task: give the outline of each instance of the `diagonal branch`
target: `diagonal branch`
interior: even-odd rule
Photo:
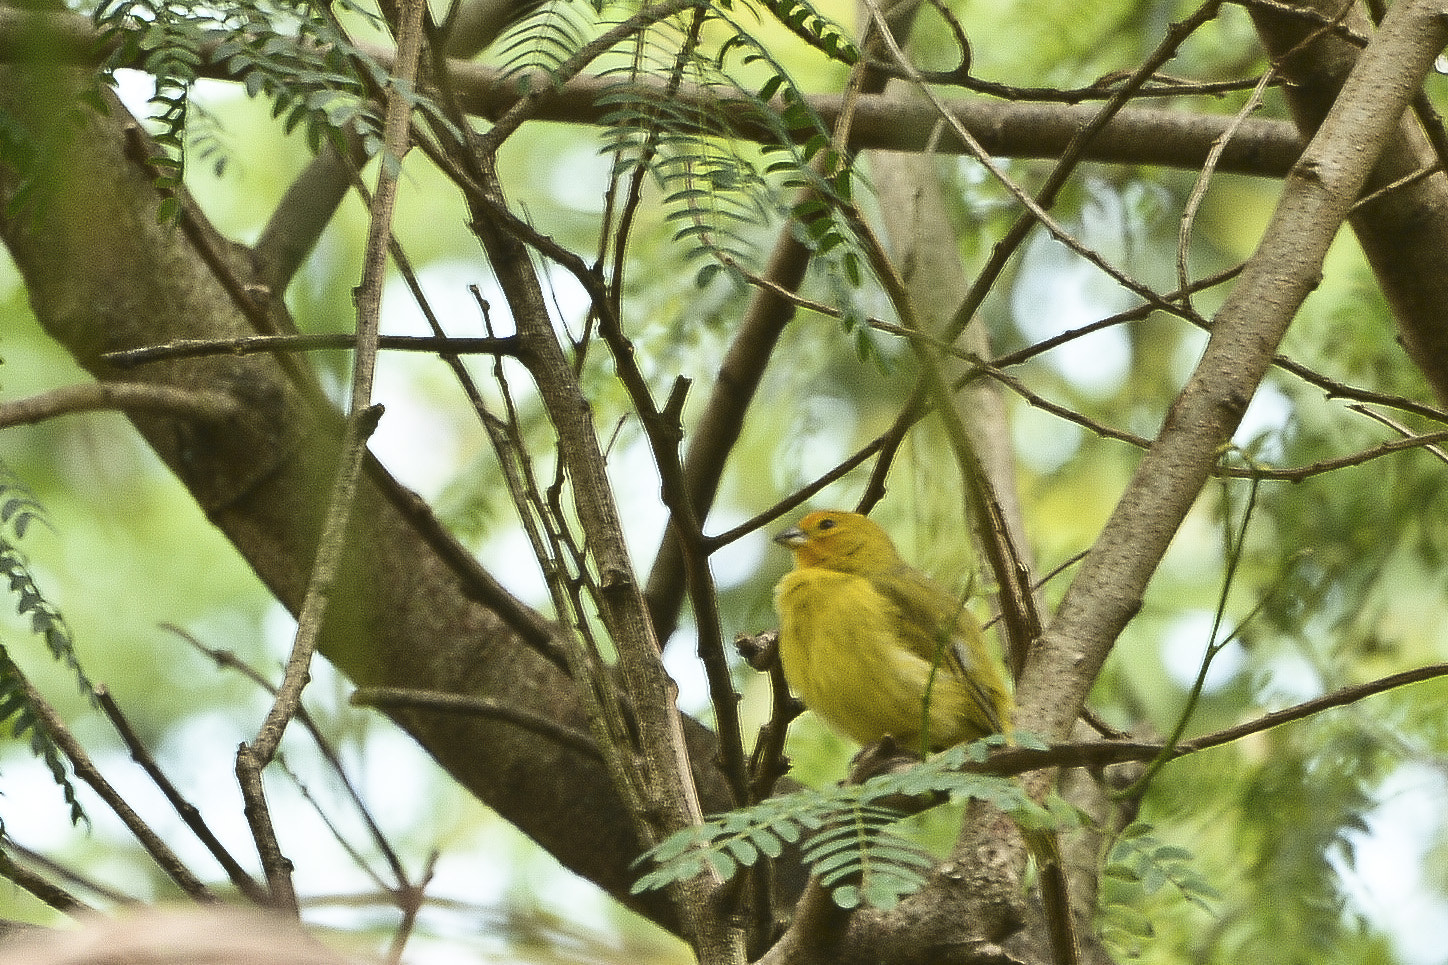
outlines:
[[[1115,639],[1137,610],[1158,563],[1214,468],[1221,445],[1230,439],[1291,321],[1319,277],[1324,256],[1413,95],[1448,37],[1440,4],[1424,0],[1405,0],[1394,7],[1354,70],[1337,101],[1285,185],[1280,203],[1259,245],[1215,319],[1205,353],[1169,412],[1159,437],[1141,463],[1095,545],[1082,564],[1038,650],[1028,662],[1021,684],[1022,716],[1055,738],[1066,734]]]

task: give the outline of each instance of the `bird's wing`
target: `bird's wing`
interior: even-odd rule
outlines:
[[[899,636],[913,654],[957,679],[978,711],[981,720],[988,721],[996,732],[1004,732],[1005,726],[1001,709],[1007,702],[995,668],[985,664],[983,634],[974,616],[964,607],[964,603],[928,577],[906,564],[869,578],[874,588],[900,611],[902,629]]]

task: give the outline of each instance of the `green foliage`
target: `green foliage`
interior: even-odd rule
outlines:
[[[811,105],[782,63],[734,18],[724,18],[736,33],[720,47],[719,62],[736,53],[741,67],[766,69],[766,79],[758,88],[737,85],[745,119],[770,131],[773,136],[763,143],[764,175],[779,177],[779,189],[797,194],[785,211],[797,227],[797,236],[814,254],[814,259],[837,277],[843,278],[852,292],[863,284],[859,243],[840,215],[840,209],[853,206],[856,174],[852,158],[832,148],[832,128]],[[838,27],[805,5],[790,0],[766,6],[791,31],[840,60],[853,64],[859,56]],[[845,305],[845,319],[858,318],[849,300]]]
[[[284,0],[247,0],[221,8],[195,0],[104,0],[93,14],[97,27],[114,48],[102,68],[107,77],[119,66],[136,66],[155,76],[152,119],[157,122],[153,137],[161,151],[149,160],[156,172],[155,184],[166,196],[159,213],[163,220],[174,218],[180,208],[174,192],[182,186],[194,113],[189,94],[204,63],[219,63],[242,81],[249,96],[268,96],[273,102],[273,116],[283,118],[287,133],[304,126],[309,147],[315,152],[326,139],[346,153],[346,141],[355,137],[368,157],[381,150],[381,118],[375,103],[394,87],[439,130],[456,139],[461,134],[436,104],[412,90],[397,88],[385,67],[353,43],[328,6]],[[204,126],[198,149],[217,165],[225,164],[219,143]],[[376,16],[349,2],[340,5],[343,10],[372,22]]]
[[[591,39],[597,25],[597,8],[587,0],[552,0],[505,32],[494,46],[505,75],[516,76],[533,70],[552,74]],[[522,78],[519,86],[526,85],[528,79]]]
[[[1331,937],[1343,921],[1347,900],[1334,859],[1351,868],[1355,861],[1355,839],[1369,831],[1364,816],[1375,806],[1370,789],[1380,778],[1378,763],[1382,747],[1380,739],[1350,719],[1324,720],[1282,736],[1268,765],[1255,770],[1240,786],[1240,808],[1245,817],[1237,844],[1256,899],[1266,907],[1255,907],[1234,951],[1269,942],[1311,951],[1320,956],[1330,955],[1334,941]]]
[[[777,858],[788,845],[799,845],[803,862],[843,909],[865,905],[887,909],[922,886],[934,858],[891,828],[908,815],[890,805],[891,798],[931,799],[933,804],[972,798],[988,802],[1028,828],[1055,827],[1061,819],[1032,800],[1016,780],[960,770],[985,760],[991,746],[1004,744],[1005,738],[996,736],[950,749],[902,773],[877,776],[861,784],[797,791],[722,815],[672,835],[636,861],[654,866],[633,884],[633,893],[662,888],[712,868],[725,880],[764,857]]]
[[[1152,917],[1146,910],[1147,900],[1170,885],[1181,898],[1204,911],[1211,912],[1211,903],[1222,896],[1195,867],[1193,854],[1184,848],[1162,842],[1148,823],[1136,822],[1124,829],[1112,845],[1105,866],[1099,913],[1101,937],[1119,957],[1137,957],[1140,944],[1154,935]]]
[[[789,29],[795,36],[828,55],[831,59],[847,65],[853,65],[859,61],[859,50],[839,25],[820,14],[813,6],[804,0],[761,0],[760,4],[780,23]],[[720,5],[727,9],[733,5],[725,1]]]
[[[46,522],[43,508],[30,491],[18,482],[6,468],[0,478],[0,567],[10,591],[16,598],[17,613],[29,619],[32,630],[43,638],[52,656],[70,669],[82,692],[90,696],[93,688],[80,666],[71,631],[58,609],[44,597],[36,583],[24,557],[13,540],[22,539],[34,521]],[[0,722],[9,722],[13,736],[28,738],[32,753],[44,761],[70,808],[70,816],[73,824],[83,820],[85,816],[65,769],[61,752],[34,703],[28,682],[6,648],[0,644]]]
[[[756,35],[733,16],[734,3],[702,6],[639,30],[618,53],[625,55],[598,73],[615,81],[596,101],[606,109],[602,153],[613,156],[615,180],[651,176],[663,193],[666,219],[689,259],[707,259],[695,277],[701,288],[722,272],[736,278],[759,263],[757,239],[768,226],[787,216],[798,220],[804,242],[855,289],[862,283],[861,261],[853,236],[835,214],[839,206],[850,203],[854,173],[849,160],[828,152],[812,163],[829,142],[829,128],[809,103],[786,68]],[[595,24],[586,5],[576,0],[559,0],[511,30],[499,45],[504,70],[512,75],[531,70],[554,72],[593,38]],[[743,3],[756,18],[771,16],[835,60],[852,63],[859,57],[841,29],[802,1],[782,0],[757,9]],[[736,135],[745,130],[768,130],[771,142],[763,151],[744,147]],[[688,82],[709,96],[698,99],[658,95],[658,80],[679,91]],[[803,202],[783,202],[780,195],[807,186],[814,194]],[[699,39],[710,31],[724,37],[712,50]],[[740,79],[763,72],[763,82]]]

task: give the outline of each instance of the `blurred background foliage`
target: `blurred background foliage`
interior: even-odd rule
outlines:
[[[1440,963],[1448,915],[1448,861],[1442,802],[1448,794],[1448,684],[1435,680],[1170,765],[1155,782],[1140,811],[1163,840],[1185,847],[1222,897],[1204,912],[1172,893],[1112,883],[1107,916],[1119,955],[1149,961]],[[179,486],[117,415],[84,415],[0,433],[0,459],[48,512],[22,543],[39,584],[68,620],[90,677],[109,686],[152,751],[240,854],[248,850],[230,765],[266,706],[258,689],[189,646],[167,623],[207,646],[232,652],[275,680],[293,625]],[[1448,658],[1448,490],[1441,456],[1418,449],[1302,481],[1261,483],[1226,603],[1226,627],[1263,610],[1216,659],[1187,735],[1205,732],[1346,684]],[[414,869],[436,849],[435,905],[424,913],[414,961],[682,961],[682,948],[576,880],[452,784],[381,716],[347,706],[347,685],[320,667],[306,699],[380,823]],[[915,384],[907,351],[879,332],[866,359],[837,321],[803,313],[786,332],[707,528],[717,533],[766,508],[883,431]],[[432,500],[444,519],[503,581],[540,608],[548,603],[481,431],[444,367],[433,358],[384,355],[377,398],[388,407],[373,448],[391,472]],[[1159,736],[1174,727],[1203,654],[1251,483],[1234,479],[1208,488],[1095,687],[1094,709],[1113,725]],[[950,6],[972,36],[976,75],[1022,86],[1076,86],[1136,64],[1190,4],[1109,0],[1051,4],[958,0]],[[1049,351],[1014,371],[1036,393],[1102,424],[1150,437],[1206,338],[1179,320],[1155,314]],[[749,293],[720,276],[701,291],[657,204],[641,211],[624,313],[647,375],[661,388],[681,374],[696,381],[684,421],[696,413]],[[1011,397],[1012,441],[1038,575],[1088,548],[1133,469],[1138,451]],[[1430,395],[1395,343],[1392,320],[1350,236],[1343,235],[1284,352],[1338,382],[1426,401]],[[1054,210],[1076,236],[1142,280],[1171,289],[1179,220],[1195,172],[1087,164]],[[351,808],[305,736],[294,729],[284,750],[299,786],[277,792],[292,824],[283,830],[313,917],[366,943],[396,922],[370,879],[310,814],[306,794],[375,862]],[[237,86],[204,82],[194,95],[220,122],[225,169],[192,164],[189,186],[227,236],[251,242],[310,152]],[[167,897],[167,886],[89,794],[91,825],[69,828],[60,796],[21,743],[0,755],[0,820],[11,839],[138,899]],[[609,169],[598,128],[529,123],[502,152],[503,181],[538,229],[590,258]],[[1019,256],[980,314],[1001,354],[1133,306],[1130,296],[1041,234]],[[407,160],[396,231],[451,335],[485,334],[467,285],[501,305],[453,192],[416,152]],[[878,513],[908,557],[951,584],[981,588],[945,443],[931,423],[911,434]],[[1236,442],[1259,466],[1297,467],[1378,444],[1394,433],[1280,370],[1254,402]],[[613,432],[610,457],[636,561],[646,567],[665,522],[647,449],[601,351],[587,374],[600,427]],[[287,296],[304,331],[348,330],[367,221],[355,197],[344,204]],[[17,617],[6,620],[0,637],[119,783],[161,828],[179,833],[109,730]],[[1190,269],[1202,277],[1246,258],[1276,198],[1276,182],[1217,174],[1193,228]],[[15,399],[86,378],[33,324],[17,274],[0,265],[0,398]],[[726,632],[755,632],[772,626],[771,592],[787,556],[755,532],[715,558]],[[967,266],[978,267],[1015,211],[1004,191],[969,160],[937,160],[961,230],[953,242]],[[1232,6],[1188,43],[1171,69],[1201,81],[1253,75],[1265,65],[1245,12]],[[837,780],[852,749],[805,715],[790,737],[795,776],[809,783]],[[838,90],[841,70],[763,26],[806,90]],[[687,624],[667,654],[688,711],[708,716]],[[512,381],[542,467],[552,451],[548,427],[520,377]],[[425,333],[400,284],[390,287],[384,332]],[[0,889],[0,916],[48,922],[52,917],[19,889]],[[768,708],[763,680],[740,664],[746,722],[761,723]],[[583,303],[571,280],[552,274],[562,324],[578,329]],[[853,505],[865,477],[855,472],[823,492],[813,505]],[[1231,113],[1245,98],[1235,94],[1152,106]],[[346,356],[319,352],[314,361],[334,389],[345,383]],[[1004,161],[1021,184],[1038,184],[1045,161]],[[949,59],[927,14],[922,62]],[[121,75],[129,104],[145,101],[145,78]],[[831,279],[811,276],[804,294],[831,300]],[[887,306],[869,286],[856,296],[877,315]],[[1069,569],[1043,588],[1054,603],[1070,581]],[[1261,113],[1287,116],[1275,91]],[[1221,300],[1220,289],[1197,296],[1203,311]],[[491,362],[471,361],[483,385]]]

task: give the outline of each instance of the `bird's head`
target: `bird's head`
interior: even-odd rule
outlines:
[[[849,573],[876,573],[898,564],[900,559],[888,535],[879,525],[861,514],[837,510],[821,510],[806,515],[798,523],[775,536],[775,541],[791,549],[798,568],[817,567]]]

